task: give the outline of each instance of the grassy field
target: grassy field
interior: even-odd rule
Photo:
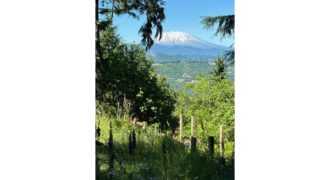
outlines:
[[[99,167],[99,179],[225,179],[234,179],[234,172],[232,160],[221,160],[215,152],[215,157],[211,157],[207,149],[207,144],[198,143],[198,150],[195,152],[190,152],[189,147],[173,138],[169,132],[164,132],[160,133],[155,131],[156,127],[155,124],[144,129],[133,125],[129,125],[127,120],[118,120],[104,116],[97,116],[96,125],[100,125],[101,135],[96,139],[100,142],[97,146],[96,154]],[[129,142],[128,144],[129,134],[134,130],[136,134],[136,148],[133,154],[129,154]],[[113,140],[112,153],[109,153],[108,142],[109,142],[110,120],[112,124]],[[110,163],[114,167],[109,167]]]

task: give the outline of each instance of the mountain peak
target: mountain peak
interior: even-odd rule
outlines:
[[[224,46],[214,44],[196,37],[184,32],[176,31],[171,31],[169,32],[163,32],[161,40],[155,39],[155,42],[151,49],[148,51],[148,55],[149,55],[157,62],[176,61],[184,59],[190,61],[213,61],[220,54],[222,54],[229,48]]]
[[[172,44],[183,44],[190,43],[196,41],[198,41],[198,39],[192,36],[187,33],[178,31],[172,31],[168,32],[164,32],[162,35],[162,40],[156,39],[156,43],[163,44],[171,43]]]
[[[196,37],[189,34],[185,32],[177,31],[171,31],[167,32],[163,32],[162,34],[162,38],[159,40],[157,37],[155,40],[155,44],[169,46],[187,46],[201,48],[213,48],[218,47],[220,46],[209,42],[208,42]]]

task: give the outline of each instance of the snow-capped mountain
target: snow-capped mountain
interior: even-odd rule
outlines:
[[[163,32],[161,39],[156,38],[154,44],[148,53],[156,62],[163,61],[191,60],[192,61],[214,61],[216,57],[224,52],[230,48],[223,46],[211,43],[189,34],[184,32],[170,31],[172,32]]]
[[[220,45],[213,44],[196,37],[188,34],[188,33],[176,31],[172,31],[170,32],[164,32],[161,40],[156,39],[155,42],[155,44],[168,46],[175,46],[173,45],[182,46],[188,46],[205,49],[210,48],[215,48],[219,46]]]

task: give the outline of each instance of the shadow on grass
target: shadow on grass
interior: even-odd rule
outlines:
[[[127,142],[114,143],[114,153],[113,155],[114,159],[113,168],[109,168],[109,161],[110,157],[107,145],[100,143],[97,145],[96,152],[100,171],[98,179],[102,180],[105,179],[209,179],[229,180],[234,179],[234,166],[232,162],[226,162],[216,157],[211,157],[207,154],[198,152],[189,152],[189,149],[182,144],[170,138],[165,137],[155,138],[142,141],[137,140],[137,146],[133,155],[129,154],[129,147]]]

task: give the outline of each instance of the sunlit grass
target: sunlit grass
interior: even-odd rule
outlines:
[[[111,118],[113,130],[113,137],[115,153],[115,160],[112,175],[113,179],[233,179],[233,168],[229,165],[227,169],[221,169],[219,158],[215,157],[210,157],[206,149],[207,145],[200,145],[198,151],[194,153],[190,152],[189,148],[171,137],[169,134],[161,133],[157,133],[155,130],[155,126],[149,126],[145,129],[140,128],[128,124],[128,120],[116,120],[116,118]],[[107,146],[109,134],[110,117],[98,116],[96,121],[96,125],[100,124],[101,134],[99,140],[102,144],[101,146],[97,146],[97,157],[99,160],[101,174],[99,179],[109,179],[109,173],[110,171],[108,163],[109,155],[108,156]],[[137,145],[134,155],[129,155],[128,144],[128,139],[129,133],[134,129],[136,133]],[[164,155],[163,152],[162,143],[165,141],[166,147],[166,152]]]

